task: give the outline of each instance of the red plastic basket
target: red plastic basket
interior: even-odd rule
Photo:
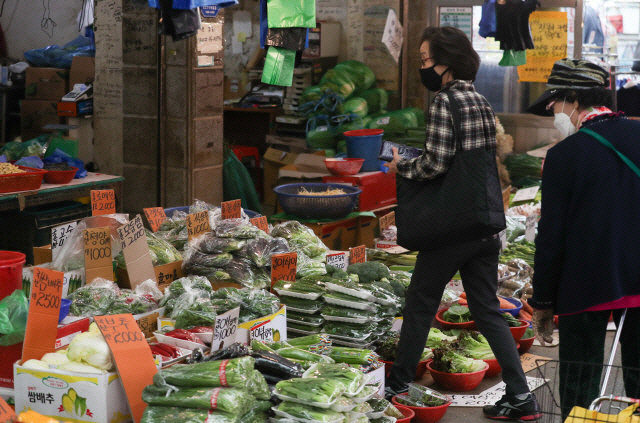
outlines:
[[[71,170],[62,171],[48,170],[44,178],[45,183],[52,184],[66,184],[70,182],[74,179],[75,175],[78,170],[79,169],[73,166]]]
[[[39,169],[22,166],[17,167],[27,172],[23,173],[0,175],[0,193],[5,193],[32,190],[36,190],[40,188],[43,180],[43,178],[47,171]]]

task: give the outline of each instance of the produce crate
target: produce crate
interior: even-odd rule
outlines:
[[[22,212],[15,211],[0,213],[0,249],[19,251],[27,255],[27,264],[34,264],[33,248],[45,245],[51,244],[51,227],[79,220],[85,217],[91,216],[91,206],[73,201],[66,201],[50,205],[38,206],[26,209]]]

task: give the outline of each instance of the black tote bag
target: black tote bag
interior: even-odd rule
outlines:
[[[397,194],[396,225],[398,229],[398,244],[407,249],[415,251],[423,251],[437,249],[455,244],[489,237],[495,235],[506,227],[501,188],[494,154],[490,149],[483,147],[464,151],[462,147],[459,105],[451,92],[445,92],[449,99],[456,140],[457,151],[447,172],[431,180],[418,181],[397,176]]]

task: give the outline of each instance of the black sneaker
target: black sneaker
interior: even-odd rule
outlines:
[[[394,396],[402,394],[408,392],[408,384],[405,384],[400,387],[385,386],[385,399],[390,402],[391,402],[391,400]]]
[[[483,410],[485,417],[498,420],[516,420],[531,421],[540,419],[543,415],[534,394],[529,394],[528,399],[520,400],[514,396],[504,395],[495,405],[489,406],[484,406]]]

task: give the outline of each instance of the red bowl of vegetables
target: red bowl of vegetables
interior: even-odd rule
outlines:
[[[445,330],[456,329],[460,329],[475,330],[476,326],[474,321],[471,321],[459,323],[455,323],[446,321],[443,316],[445,312],[449,311],[449,307],[440,311],[436,315],[436,319],[441,325]],[[462,307],[464,306],[459,306]]]
[[[518,351],[521,355],[522,354],[526,353],[532,347],[533,343],[535,340],[535,333],[534,335],[532,328],[529,332],[529,327],[523,336],[524,338],[525,339],[521,338],[518,342],[519,344]]]
[[[520,321],[520,326],[516,327],[511,327],[509,328],[513,337],[515,342],[518,343],[524,334],[526,330],[529,326],[529,322],[524,320],[518,319],[519,323]]]
[[[394,404],[395,407],[403,414],[404,418],[399,419],[395,422],[398,423],[410,423],[411,421],[415,416],[415,412],[408,406],[398,404]]]
[[[485,377],[492,377],[497,375],[502,371],[501,367],[498,362],[497,359],[493,358],[495,359],[489,359],[481,360],[488,364],[489,367],[488,367],[484,376]]]
[[[451,398],[447,396],[449,400],[446,404],[440,406],[428,407],[417,407],[405,405],[398,402],[397,398],[401,396],[406,396],[409,394],[403,394],[397,395],[392,398],[392,403],[397,407],[403,407],[407,408],[415,413],[415,418],[411,421],[421,423],[430,423],[437,422],[443,418],[448,408],[452,402]]]
[[[454,392],[464,392],[473,390],[480,384],[486,373],[489,368],[489,364],[485,363],[485,368],[482,370],[470,373],[449,373],[443,372],[433,369],[433,362],[427,364],[427,367],[436,383],[445,389]]]
[[[349,158],[335,159],[331,158],[324,161],[324,162],[329,172],[336,176],[343,176],[354,175],[358,173],[362,167],[365,159],[359,158]]]

